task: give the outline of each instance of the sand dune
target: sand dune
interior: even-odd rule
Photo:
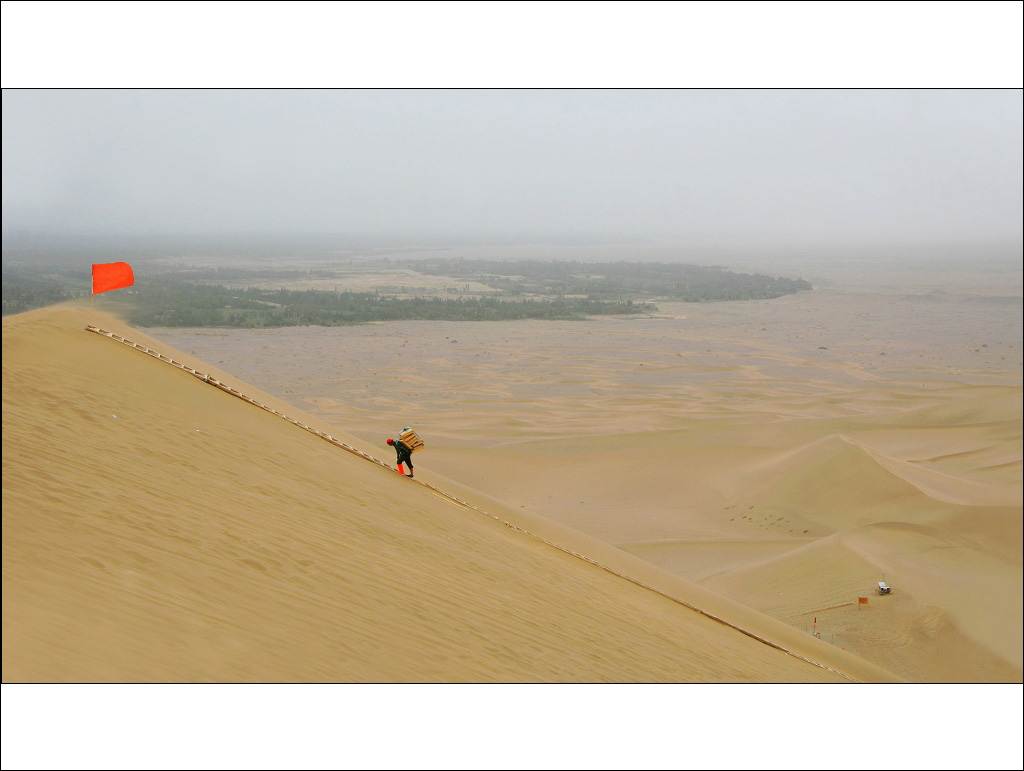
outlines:
[[[885,670],[601,542],[507,506],[434,473],[429,482],[488,512],[461,505],[138,351],[84,329],[92,323],[153,347],[369,454],[377,449],[208,364],[86,308],[55,308],[3,319],[3,680],[7,682],[496,682],[837,682],[893,679]]]
[[[767,302],[662,305],[656,317],[575,322],[444,323],[411,322],[340,329],[266,330],[149,330],[155,337],[206,359],[378,447],[397,426],[413,424],[429,439],[421,473],[459,480],[518,511],[556,522],[769,614],[809,637],[799,612],[870,594],[884,571],[897,593],[858,615],[856,603],[830,612],[849,615],[835,643],[914,681],[1020,681],[1020,597],[1022,554],[1022,341],[1019,293],[1020,268],[925,271],[919,266],[813,266],[796,268],[822,288]],[[807,597],[788,609],[786,598]]]
[[[816,528],[827,527],[834,531],[894,518],[895,513],[925,507],[934,502],[916,486],[889,469],[861,445],[841,435],[831,435],[801,447],[775,462],[758,470],[763,480],[750,483],[746,492],[747,496],[758,499],[763,505],[810,519]]]

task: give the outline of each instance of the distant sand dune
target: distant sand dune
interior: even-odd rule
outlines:
[[[819,494],[827,495],[830,503],[838,496],[841,508],[855,509],[863,517],[874,507],[890,508],[894,506],[915,507],[929,504],[923,501],[912,502],[918,493],[937,502],[967,505],[1007,505],[1013,503],[1012,490],[999,480],[990,484],[965,478],[962,473],[948,473],[885,455],[864,442],[842,434],[833,434],[787,452],[782,458],[764,463],[757,471],[769,480],[752,484],[748,494],[757,494],[766,502],[785,497],[793,507],[814,508],[821,505]]]
[[[934,502],[921,489],[890,469],[862,445],[842,435],[832,435],[818,440],[788,453],[773,463],[757,470],[762,481],[751,481],[744,494],[748,499],[757,499],[761,505],[791,514],[813,523],[819,534],[829,529],[833,532],[882,520],[893,519],[897,510],[903,515],[916,510],[928,509]]]

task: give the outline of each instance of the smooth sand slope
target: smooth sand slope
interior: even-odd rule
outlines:
[[[155,337],[211,361],[377,446],[402,425],[416,425],[429,444],[418,457],[417,478],[443,473],[525,512],[569,526],[768,615],[917,682],[1020,682],[1022,675],[1022,380],[1020,265],[928,265],[836,265],[828,275],[791,271],[814,281],[816,290],[762,302],[664,305],[654,318],[596,319],[585,322],[397,323],[333,329],[227,330],[149,330]],[[896,593],[878,597],[877,581],[886,579]]]
[[[89,309],[61,307],[3,319],[3,682],[463,682],[839,682],[892,679],[886,671],[603,543],[508,507],[433,474],[429,481],[486,509],[492,516],[464,507],[203,382],[190,374],[85,329],[87,323],[103,327],[159,350],[366,451],[385,453],[209,365]],[[716,614],[745,632],[691,609]],[[541,538],[590,558],[575,557]]]

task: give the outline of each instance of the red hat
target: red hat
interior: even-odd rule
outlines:
[[[394,444],[394,440],[392,438],[388,438],[387,440],[387,444],[389,445],[393,445]]]

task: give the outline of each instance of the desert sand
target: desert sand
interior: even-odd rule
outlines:
[[[58,306],[3,319],[3,682],[10,683],[336,682],[767,683],[898,681],[894,673],[605,542],[528,511],[518,495],[509,506],[472,485],[478,478],[447,479],[428,463],[422,472],[429,486],[317,436],[311,429],[329,434],[355,450],[391,461],[388,448],[346,432],[344,415],[329,422],[230,373],[89,308]],[[302,427],[116,340],[86,330],[92,324],[152,348],[298,421]],[[483,453],[453,425],[442,435],[436,422],[421,421],[437,448],[430,457],[460,468],[460,453]],[[395,398],[396,382],[375,379],[381,398]],[[477,428],[482,440],[500,411]],[[298,373],[298,363],[280,360],[278,368]],[[349,371],[353,388],[371,382]],[[370,334],[371,328],[336,332]]]
[[[571,528],[780,622],[799,632],[913,682],[1021,682],[1022,675],[1022,420],[1021,276],[1019,264],[949,264],[876,262],[787,264],[781,259],[767,271],[808,278],[816,289],[770,301],[708,304],[665,304],[651,317],[578,322],[390,323],[356,327],[264,330],[146,330],[156,339],[213,364],[348,433],[386,459],[384,440],[405,425],[416,426],[428,447],[416,456],[417,480],[456,480],[517,512]],[[880,579],[893,586],[893,595],[878,596]]]

